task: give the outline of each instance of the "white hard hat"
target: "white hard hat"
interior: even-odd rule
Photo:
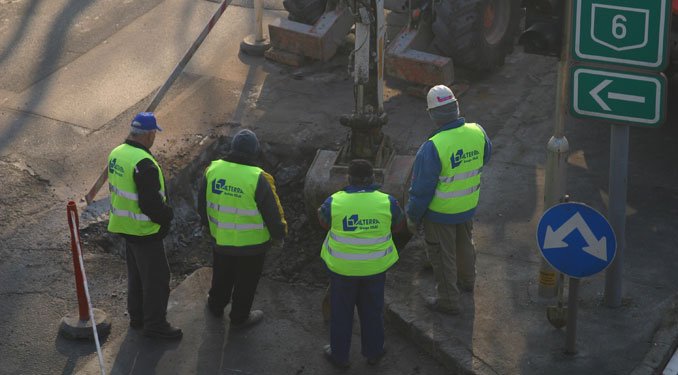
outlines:
[[[448,104],[456,102],[457,100],[450,88],[444,85],[437,85],[430,89],[427,95],[427,104],[429,110],[438,107]]]

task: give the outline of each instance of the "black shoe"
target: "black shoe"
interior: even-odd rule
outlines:
[[[459,308],[447,308],[440,306],[438,299],[434,297],[426,297],[425,300],[426,307],[433,311],[439,312],[442,313],[449,315],[459,315],[460,311]]]
[[[169,324],[161,328],[151,329],[143,329],[143,335],[148,337],[162,339],[173,340],[182,338],[183,334],[182,330],[180,328],[174,327]]]
[[[344,370],[349,368],[350,364],[347,362],[340,362],[334,358],[332,354],[331,345],[330,346],[329,344],[324,346],[323,351],[325,359],[329,361],[332,365],[339,369],[340,369]]]
[[[378,364],[383,357],[385,356],[386,352],[385,348],[379,355],[371,358],[368,358],[367,361],[368,365],[374,366]]]
[[[138,330],[143,329],[144,325],[143,321],[141,320],[130,320],[129,325],[131,329]]]
[[[240,329],[241,328],[250,327],[257,324],[263,319],[264,315],[263,311],[259,310],[252,310],[254,311],[250,311],[248,318],[243,322],[237,323],[231,322],[231,327]]]
[[[224,308],[218,308],[214,306],[207,303],[207,307],[210,313],[215,317],[219,318],[223,317],[224,313]]]
[[[474,284],[466,284],[458,282],[457,285],[458,288],[463,292],[469,293],[473,293],[474,289]]]

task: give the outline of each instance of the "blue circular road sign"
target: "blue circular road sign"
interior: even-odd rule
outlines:
[[[536,237],[542,255],[553,268],[571,277],[578,278],[590,276],[601,272],[611,264],[616,254],[616,239],[612,228],[604,216],[589,206],[579,203],[563,203],[552,207],[544,213],[539,222]]]

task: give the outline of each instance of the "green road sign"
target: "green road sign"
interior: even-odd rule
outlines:
[[[668,62],[668,31],[671,14],[669,0],[575,0],[573,20],[573,53],[576,60],[588,61],[637,67],[657,71],[664,71]]]
[[[571,110],[574,116],[649,127],[656,127],[662,124],[665,118],[666,78],[661,74],[643,74],[604,70],[587,67],[578,66],[571,69]]]

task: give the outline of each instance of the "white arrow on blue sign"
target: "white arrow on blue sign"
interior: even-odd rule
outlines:
[[[589,206],[579,203],[564,203],[554,206],[545,212],[539,222],[537,230],[537,243],[545,260],[555,269],[571,277],[579,278],[591,276],[602,271],[611,264],[616,253],[616,239],[612,228],[603,215]]]

